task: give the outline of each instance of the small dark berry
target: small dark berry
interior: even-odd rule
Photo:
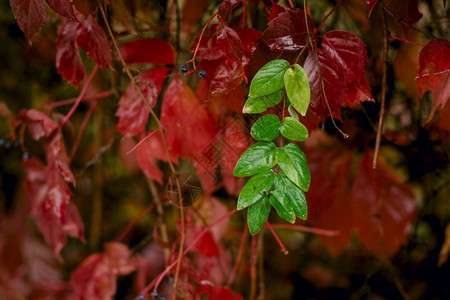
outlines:
[[[31,158],[31,154],[28,152],[24,152],[22,156],[23,159],[26,160],[30,159]]]
[[[180,71],[182,74],[186,74],[188,71],[188,70],[187,66],[184,65],[180,67]]]
[[[16,140],[13,145],[15,148],[19,148],[20,146],[20,141]]]
[[[145,300],[145,295],[143,294],[139,294],[138,299],[141,300]]]
[[[164,296],[162,296],[161,295],[160,300],[166,300],[166,297]]]
[[[156,299],[160,296],[159,295],[157,291],[153,291],[152,293],[152,297],[155,299]]]
[[[12,146],[12,142],[8,140],[6,142],[5,140],[4,146],[6,149],[10,149]]]
[[[0,146],[4,146],[6,141],[4,140],[6,139],[0,139]]]
[[[198,76],[201,78],[205,78],[207,74],[206,75],[206,71],[202,70],[201,70],[198,72]]]

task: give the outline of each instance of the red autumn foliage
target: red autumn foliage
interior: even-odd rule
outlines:
[[[141,73],[139,82],[135,83],[139,86],[140,94],[134,83],[130,83],[125,92],[120,99],[119,104],[119,108],[116,113],[119,118],[117,129],[125,135],[138,135],[144,132],[148,119],[149,113],[147,103],[152,109],[155,105],[165,79],[165,77],[169,69],[165,68],[153,68],[145,71]],[[145,97],[146,103],[141,98],[141,93]]]
[[[421,122],[422,107],[415,107],[397,86],[398,74],[386,85],[388,92],[387,107],[402,98],[409,114],[399,121],[389,108],[381,149],[376,170],[372,166],[374,155],[371,149],[375,134],[366,128],[378,113],[378,104],[361,104],[381,97],[380,88],[381,66],[388,63],[379,58],[382,32],[375,26],[368,31],[364,26],[354,33],[343,30],[329,30],[334,24],[352,31],[363,19],[357,1],[325,1],[323,8],[331,7],[331,20],[317,18],[326,12],[312,11],[320,5],[312,2],[303,10],[293,6],[286,8],[275,2],[228,0],[218,3],[185,1],[181,10],[176,1],[159,1],[145,7],[140,1],[36,0],[9,0],[12,11],[28,42],[42,38],[46,46],[56,44],[56,67],[61,76],[76,88],[85,77],[84,53],[96,66],[105,67],[110,75],[96,74],[95,80],[86,82],[64,128],[58,123],[68,111],[58,107],[75,101],[70,99],[54,104],[49,102],[69,92],[42,84],[47,94],[36,88],[39,79],[19,86],[34,86],[23,107],[37,107],[14,112],[20,104],[8,107],[0,101],[0,116],[7,119],[7,136],[0,138],[0,155],[22,151],[26,197],[16,192],[25,205],[18,208],[10,204],[16,200],[0,194],[5,204],[1,209],[0,262],[0,296],[15,299],[107,299],[136,296],[139,289],[148,299],[151,290],[181,298],[243,299],[240,294],[278,299],[298,288],[296,282],[285,289],[287,280],[282,276],[281,292],[272,287],[279,273],[292,274],[303,268],[303,280],[315,280],[319,291],[335,283],[349,289],[350,276],[334,283],[328,269],[314,271],[314,262],[309,265],[308,259],[324,258],[306,234],[274,236],[279,243],[288,242],[291,253],[301,248],[306,256],[293,254],[288,269],[263,234],[252,238],[249,246],[244,216],[229,218],[246,179],[232,176],[236,162],[254,140],[248,135],[253,119],[242,117],[242,108],[252,78],[261,67],[273,59],[284,59],[304,67],[311,87],[311,110],[301,120],[311,133],[304,146],[312,177],[311,189],[306,193],[308,204],[310,232],[322,233],[325,228],[340,233],[334,237],[319,237],[331,254],[354,253],[354,234],[367,251],[386,263],[407,243],[422,243],[424,218],[420,220],[414,233],[413,223],[420,215],[416,210],[435,209],[425,198],[423,208],[418,207],[415,193],[388,156],[400,155],[416,185],[435,197],[448,182],[436,169],[446,171],[447,123],[448,107],[443,110],[450,96],[450,42],[443,38],[434,38],[421,49],[416,78],[420,96],[431,90],[433,104],[427,122],[439,114],[431,129],[415,126]],[[366,0],[371,21],[376,24],[381,11],[403,29],[404,37],[390,37],[390,51],[400,53],[391,38],[410,43],[408,33],[422,17],[417,0]],[[121,161],[114,156],[121,133],[138,146],[130,154],[148,180],[150,193],[142,185],[142,174],[124,169]],[[333,133],[326,118],[342,114],[343,128],[358,138],[343,142],[319,132],[317,127]],[[30,49],[23,58],[21,76],[33,71],[36,54]],[[35,37],[46,21],[58,25],[56,43],[51,44],[52,26],[44,37]],[[30,214],[44,239],[36,240],[26,221]],[[84,225],[80,213],[87,222],[89,242],[86,246],[76,241],[68,243],[68,235],[84,242]],[[169,202],[177,192],[182,192],[183,208]],[[14,84],[14,78],[0,74],[5,84],[7,92]],[[290,113],[285,106],[272,111],[282,117]],[[420,260],[423,253],[416,249],[411,252],[412,261]],[[148,198],[156,203],[143,211],[141,205]],[[96,254],[99,242],[115,239]],[[126,229],[117,239],[114,231],[128,222]],[[7,191],[9,183],[1,171],[0,182]],[[359,297],[364,287],[342,299]],[[106,101],[99,91],[106,88],[111,100]],[[437,18],[434,10],[421,10],[425,15]],[[201,34],[197,24],[211,21]],[[125,281],[118,283],[118,276],[132,274]],[[56,14],[47,15],[45,2]],[[416,162],[418,153],[425,153],[423,161]],[[433,180],[441,184],[436,189],[428,183]],[[275,264],[272,274],[263,270]],[[423,142],[423,131],[432,137]],[[297,225],[285,224],[288,229],[298,229]],[[410,127],[398,134],[393,129]],[[115,70],[126,70],[130,78]],[[424,173],[420,164],[430,165]],[[54,267],[56,256],[62,265]],[[442,245],[440,261],[446,252]],[[410,286],[407,293],[418,293]],[[38,268],[47,275],[40,278]],[[110,54],[117,46],[120,53]],[[368,275],[364,284],[371,285]],[[430,0],[420,5],[432,5]]]
[[[132,259],[130,259],[130,252],[127,246],[116,242],[106,243],[104,252],[100,254],[94,254],[85,259],[81,265],[72,273],[71,280],[71,284],[79,300],[80,299],[110,299],[115,295],[116,289],[116,283],[118,275],[125,275],[134,271],[136,267]]]

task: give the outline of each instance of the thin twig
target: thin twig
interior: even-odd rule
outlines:
[[[196,237],[185,249],[182,254],[183,258],[196,244],[203,236],[206,233],[212,228],[223,221],[228,218],[232,215],[237,212],[237,209],[233,209],[233,210],[224,215],[204,228]],[[156,280],[153,281],[143,289],[140,292],[140,294],[146,294],[153,286],[155,291],[156,291],[163,278],[168,274],[173,267],[179,263],[178,259],[173,262],[158,276]]]
[[[389,38],[393,38],[392,39],[404,42],[410,44],[421,47],[425,47],[425,45],[423,44],[408,40],[409,39],[406,39],[394,36],[391,34],[389,34]]]
[[[69,161],[72,161],[79,146],[90,118],[96,107],[98,103],[98,101],[96,101],[91,104],[87,113],[86,113],[82,123],[79,128],[77,137],[71,150],[69,157]]]
[[[383,68],[381,92],[381,106],[379,114],[379,118],[376,139],[374,154],[373,161],[372,165],[373,169],[376,169],[380,146],[383,127],[384,116],[385,110],[386,92],[387,82],[387,70],[388,48],[388,28],[385,11],[382,9],[381,19],[382,17],[383,33]]]
[[[273,229],[271,225],[267,220],[264,226],[269,229],[272,234],[279,245],[283,254],[288,255],[289,252],[288,251],[285,247],[284,245],[279,238]]]
[[[153,198],[153,201],[156,206],[157,211],[159,216],[161,219],[160,230],[161,234],[161,238],[165,245],[169,243],[168,231],[167,226],[165,222],[165,216],[163,207],[161,199],[157,189],[154,182],[149,178],[147,178],[147,182]],[[165,263],[167,265],[170,254],[170,250],[166,248],[164,248]]]
[[[282,229],[295,230],[313,233],[315,234],[327,236],[336,236],[340,234],[339,231],[328,230],[311,227],[304,226],[300,225],[288,224],[271,224],[271,227],[275,229]]]
[[[256,295],[256,273],[257,253],[257,248],[256,237],[252,235],[251,244],[250,265],[250,281],[251,279],[250,286],[250,294],[249,298],[250,300],[254,300]]]
[[[184,244],[185,236],[185,221],[183,205],[183,201],[181,191],[181,187],[178,179],[176,175],[176,171],[174,166],[170,158],[170,153],[165,132],[165,128],[152,108],[152,107],[143,94],[129,68],[120,52],[118,45],[108,21],[102,2],[98,0],[100,11],[105,23],[105,25],[112,41],[113,45],[122,64],[124,72],[126,73],[138,93],[140,98],[144,103],[147,108],[157,124],[157,127],[161,128],[163,144],[164,149],[166,154],[168,158],[168,164],[171,170],[172,175],[175,179],[177,188],[180,206],[181,231],[180,234],[181,235],[178,259],[178,263],[175,275],[174,284],[174,290],[176,290],[176,286],[178,281],[178,276],[180,267],[182,252]]]
[[[293,8],[295,7],[292,1],[293,0],[288,0],[290,7]]]
[[[214,13],[216,14],[213,14],[204,26],[202,30],[193,55],[192,59],[187,61],[185,64],[192,62],[193,68],[193,70],[197,70],[196,69],[195,61],[196,55],[200,46],[201,40],[203,37],[205,31],[210,22],[218,15],[218,12]]]
[[[149,205],[136,216],[127,226],[116,238],[115,241],[119,242],[123,240],[125,237],[140,220],[154,208],[155,204],[153,204],[153,203]]]
[[[248,234],[248,227],[246,226],[244,226],[244,230],[241,237],[238,253],[235,264],[231,273],[229,277],[227,282],[227,286],[230,286],[234,280],[235,276],[236,276],[239,265],[242,257],[246,239]]]
[[[50,103],[44,106],[44,109],[49,111],[57,107],[64,106],[70,104],[71,104],[77,101],[78,97],[77,98],[67,99],[55,102]],[[87,96],[86,96],[81,99],[81,102],[98,100],[112,95],[114,93],[111,91],[106,91],[95,95]]]
[[[329,17],[340,5],[344,0],[340,0],[328,13],[323,19],[316,29],[315,28],[315,33],[316,35],[319,31],[321,27]]]
[[[87,79],[80,93],[71,109],[60,123],[60,127],[62,127],[69,119],[75,111],[78,106],[83,98],[95,75],[98,69],[98,65],[96,64],[93,70],[90,75]]]
[[[320,66],[317,52],[311,38],[311,34],[309,30],[306,9],[304,9],[304,14],[306,27],[308,36],[308,40],[311,47],[312,52],[314,56],[316,65],[317,66],[321,85],[321,92],[324,99],[327,107],[329,111],[332,122],[332,123],[337,130],[344,138],[348,138],[350,136],[349,135],[343,132],[337,125],[334,119],[333,114],[333,113],[329,104],[325,91],[325,87],[323,77]],[[306,8],[306,0],[303,0],[304,8]]]

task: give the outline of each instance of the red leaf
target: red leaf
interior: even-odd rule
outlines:
[[[332,113],[337,112],[340,106],[345,102],[349,104],[357,104],[360,100],[373,101],[370,95],[370,89],[364,77],[365,64],[367,60],[365,45],[358,37],[351,33],[344,31],[331,31],[324,35],[322,39],[322,47],[316,49],[319,63],[319,65],[317,65],[313,52],[309,53],[304,65],[305,72],[307,73],[311,89],[311,110],[320,117],[324,118],[330,115],[330,109]],[[320,75],[322,75],[326,96],[326,100],[323,95]]]
[[[117,276],[129,274],[137,268],[130,258],[130,251],[125,245],[115,242],[105,243],[105,251],[100,254],[94,254],[88,257],[71,275],[71,284],[79,298],[80,299],[112,299],[116,293],[117,283]]]
[[[77,43],[84,48],[87,56],[96,62],[101,66],[107,68],[110,66],[111,56],[111,51],[107,37],[102,28],[97,24],[93,15],[91,14],[85,19],[80,23],[77,29]]]
[[[49,187],[48,196],[45,202],[46,209],[51,209],[53,213],[56,217],[60,218],[65,211],[70,199],[70,190],[66,183],[67,182],[71,182],[75,184],[75,179],[68,165],[68,160],[61,134],[58,131],[50,140],[45,143],[46,156],[47,160],[47,183]]]
[[[61,16],[70,19],[76,20],[72,6],[71,2],[68,1],[70,0],[46,0],[46,1],[50,8]]]
[[[23,110],[19,113],[21,117],[27,125],[28,130],[33,139],[38,140],[42,137],[45,136],[49,137],[59,126],[58,124],[44,113],[35,109],[31,109],[27,111]]]
[[[225,0],[219,5],[218,12],[218,18],[222,23],[226,25],[230,22],[231,14],[232,10],[243,0]]]
[[[249,131],[244,121],[240,119],[235,119],[229,118],[224,130],[222,133],[220,142],[221,142],[222,147],[221,151],[222,155],[220,159],[221,175],[223,179],[223,183],[225,188],[230,195],[238,196],[245,182],[243,178],[234,177],[233,173],[234,167],[241,156],[249,146],[250,137],[249,135]]]
[[[143,171],[146,176],[153,179],[162,184],[162,173],[155,162],[155,158],[165,161],[168,161],[167,155],[164,149],[162,137],[162,132],[155,132],[152,136],[148,137],[142,145],[140,145],[137,154],[137,159],[139,166]],[[172,162],[177,162],[177,159],[175,157],[171,157]]]
[[[45,7],[45,0],[10,0],[10,4],[14,15],[17,21],[19,26],[26,36],[31,45],[33,35],[39,32],[44,23],[46,14]]]
[[[422,15],[418,10],[418,0],[405,0],[401,1],[395,0],[388,0],[384,3],[389,12],[395,16],[394,18],[397,22],[401,21],[409,25],[413,25],[414,24],[421,19]],[[406,36],[409,29],[409,27],[400,23]],[[386,14],[389,15],[391,14]]]
[[[207,257],[213,257],[218,256],[219,252],[217,245],[211,233],[207,232],[202,235],[202,236],[197,242],[194,247],[203,255]],[[200,227],[195,229],[195,235],[199,235],[203,230],[203,229],[204,228]]]
[[[240,62],[244,52],[243,46],[239,36],[236,31],[229,27],[224,26],[220,31],[217,37],[217,45],[225,54],[228,59]]]
[[[205,79],[209,82],[209,87],[208,98],[212,98],[220,96],[226,94],[241,84],[244,75],[243,73],[243,69],[240,63],[224,58],[220,59],[211,61],[207,60],[202,60],[198,68],[206,71],[207,75]]]
[[[207,300],[242,300],[242,297],[238,294],[224,287],[208,285],[203,285],[199,288],[198,292],[201,293],[208,293],[208,297]]]
[[[262,40],[272,51],[292,52],[297,51],[304,47],[308,42],[308,33],[303,10],[298,8],[290,8],[283,12],[279,13],[275,18],[268,23],[268,28],[263,32]],[[314,32],[314,23],[310,16],[308,16],[308,27],[311,34]]]
[[[127,64],[144,63],[173,65],[175,61],[176,54],[172,48],[168,43],[161,39],[155,38],[147,38],[145,39],[135,40],[125,44],[120,48],[120,52],[122,56]]]
[[[427,121],[431,120],[435,111],[439,106],[444,107],[450,96],[450,82],[449,78],[450,70],[450,42],[443,39],[430,41],[421,51],[419,57],[419,69],[416,78],[421,97],[427,90],[432,90],[433,96],[433,104],[431,113]]]
[[[366,0],[367,6],[368,4],[369,11],[369,15],[370,15],[373,9],[378,1],[379,0]]]
[[[140,96],[134,84],[130,83],[126,91],[122,96],[119,102],[119,108],[115,114],[120,118],[117,126],[118,130],[124,134],[133,135],[137,135],[145,131],[145,126],[147,122],[149,114],[149,110]],[[142,72],[140,78],[139,87],[145,98],[152,108],[154,107],[165,79],[165,77],[169,69],[165,68],[154,68]]]
[[[67,197],[71,195],[66,184],[58,174],[55,174],[55,164],[51,165],[53,169],[47,169],[38,159],[32,158],[24,162],[24,168],[27,174],[25,182],[27,191],[31,201],[31,215],[36,216],[39,229],[42,233],[46,242],[53,250],[56,256],[59,257],[59,253],[66,243],[66,235],[68,234],[83,240],[83,224],[76,208],[73,204],[69,203]],[[65,202],[65,208],[61,210],[61,206],[55,211],[55,207],[49,205],[54,202]],[[57,195],[60,200],[52,202],[50,198]]]
[[[200,153],[207,145],[211,143],[214,137],[214,124],[205,109],[201,107],[199,102],[189,86],[179,79],[175,78],[168,87],[164,97],[161,112],[161,121],[165,126],[168,145],[174,155],[194,157]]]
[[[360,240],[369,250],[382,257],[386,258],[395,252],[401,244],[405,242],[415,216],[416,202],[411,188],[403,183],[402,179],[383,160],[379,160],[377,170],[372,168],[372,153],[367,150],[361,160],[344,147],[332,149],[324,145],[320,147],[307,149],[306,153],[312,176],[311,187],[307,194],[309,209],[309,221],[315,226],[339,231],[341,235],[331,238],[324,238],[324,242],[333,253],[338,253],[347,245],[353,231],[357,232]],[[337,145],[334,139],[330,145]]]
[[[58,71],[64,78],[75,86],[84,78],[85,72],[79,53],[77,42],[77,31],[78,23],[61,17],[61,22],[58,28],[57,48],[56,57],[56,63]]]
[[[268,21],[270,21],[277,17],[280,13],[282,13],[286,11],[286,9],[278,4],[272,0],[271,1],[272,6],[271,13],[268,18]]]

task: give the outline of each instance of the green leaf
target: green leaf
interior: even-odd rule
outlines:
[[[279,216],[291,223],[295,223],[295,214],[292,208],[289,203],[289,201],[285,196],[277,198],[275,195],[271,194],[269,199],[270,203],[274,206]]]
[[[285,146],[281,149],[278,149],[276,157],[279,166],[284,173],[290,180],[304,191],[308,191],[311,179],[310,173],[304,153],[299,149],[297,145],[290,143]]]
[[[271,169],[251,177],[248,182],[244,186],[239,195],[237,205],[237,209],[240,210],[253,204],[257,202],[267,195],[274,185],[275,175]]]
[[[277,148],[273,142],[258,142],[252,146],[243,153],[241,157],[238,161],[233,172],[234,176],[241,177],[250,176],[262,172],[271,168],[276,164],[275,156]]]
[[[310,101],[310,88],[308,80],[305,72],[302,67],[295,63],[294,69],[290,68],[284,73],[284,83],[286,92],[289,99],[294,108],[301,114],[305,117]]]
[[[290,64],[286,60],[280,59],[276,59],[268,63],[259,70],[254,77],[251,83],[249,93],[249,97],[268,95],[273,93],[283,88],[284,85],[283,78],[285,71],[289,68]]]
[[[284,174],[279,174],[275,183],[276,187],[274,191],[271,192],[271,195],[275,196],[278,199],[283,198],[287,199],[295,214],[295,215],[301,219],[306,220],[307,216],[307,204],[305,195],[303,191],[297,186]]]
[[[267,219],[270,213],[271,207],[268,197],[264,197],[262,200],[255,203],[249,207],[247,217],[247,221],[249,228],[250,234],[254,235],[259,232],[259,231],[263,226]]]
[[[280,128],[281,124],[278,116],[272,114],[268,114],[270,115],[265,115],[259,118],[253,125],[250,132],[253,138],[257,140],[268,141],[272,140],[278,136],[280,132]]]
[[[276,105],[281,102],[282,99],[284,95],[284,91],[280,89],[280,90],[270,94],[261,96],[256,96],[248,98],[243,108],[243,113],[252,114],[260,113],[264,112],[268,108]]]
[[[281,125],[280,130],[281,134],[286,138],[295,141],[305,141],[308,136],[308,131],[306,127],[297,120],[291,117],[285,117]]]
[[[292,105],[289,105],[288,107],[288,111],[291,116],[292,117],[298,121],[299,121],[299,118],[297,112],[295,110]]]

